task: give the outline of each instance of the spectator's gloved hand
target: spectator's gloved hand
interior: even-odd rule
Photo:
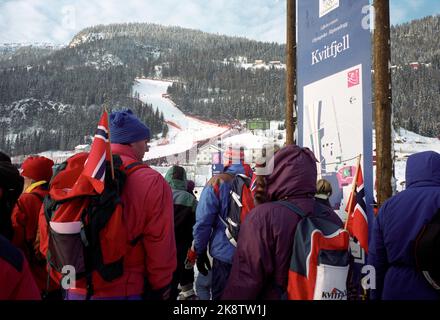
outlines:
[[[197,255],[193,248],[189,248],[191,249],[188,249],[187,256],[184,263],[185,265],[185,269],[192,269],[196,263]]]
[[[171,296],[171,284],[168,285],[162,288],[156,290],[152,290],[150,298],[152,300],[161,300],[166,301],[170,300]]]
[[[201,254],[197,255],[197,259],[196,264],[197,262],[197,267],[199,271],[202,275],[206,276],[208,275],[208,271],[211,270],[211,266],[206,250]]]

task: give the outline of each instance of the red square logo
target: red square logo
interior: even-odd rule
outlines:
[[[360,84],[360,73],[359,69],[354,69],[356,70],[349,71],[348,74],[348,88],[355,86],[359,84]]]

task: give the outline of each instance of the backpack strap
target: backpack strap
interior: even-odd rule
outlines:
[[[124,171],[127,176],[131,175],[134,172],[141,168],[149,168],[149,166],[139,161],[134,161],[132,162],[128,162],[128,163],[123,165],[121,169]]]
[[[302,218],[304,218],[308,216],[308,214],[303,211],[303,210],[291,203],[287,201],[277,201],[274,203],[276,203],[280,204],[289,209],[297,214]]]
[[[428,223],[423,225],[416,237],[414,247],[414,253],[416,268],[425,278],[430,285],[436,290],[440,290],[440,282],[438,269],[440,254],[437,253],[438,251],[436,246],[440,239],[440,207]]]
[[[250,187],[251,179],[248,175],[244,174],[238,174],[234,176],[239,177],[243,180],[247,187]]]
[[[218,199],[219,198],[220,193],[220,181],[227,182],[229,182],[233,180],[234,176],[233,174],[225,172],[213,176],[209,181],[208,180],[207,186],[210,185],[213,187],[214,192]]]
[[[41,194],[34,192],[29,192],[31,193],[27,193],[32,195],[35,196],[43,203],[44,198]]]
[[[43,207],[44,213],[46,220],[48,226],[50,222],[52,217],[54,204],[55,202],[48,196],[43,202]]]
[[[32,194],[32,195],[37,197],[43,203],[45,197],[49,192],[49,182],[45,182],[44,184],[41,184],[37,186],[39,188],[34,188],[34,189],[28,192],[28,194]]]
[[[238,175],[235,175],[232,181],[232,184],[230,192],[231,199],[241,208],[243,207],[243,203],[242,194],[243,188],[246,187],[249,189],[250,183],[250,178],[245,175],[241,174],[236,174]],[[238,194],[233,191],[234,187],[240,187],[239,183],[243,182],[241,183],[243,183],[241,186],[241,190],[236,191],[241,193],[239,194]],[[241,182],[239,181],[237,180],[241,180]]]

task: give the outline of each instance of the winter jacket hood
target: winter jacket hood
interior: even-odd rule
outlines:
[[[422,186],[426,186],[433,185],[440,186],[440,154],[436,152],[432,151],[427,151],[425,152],[417,153],[410,156],[407,161],[406,174],[406,187],[408,188]]]
[[[271,161],[274,164],[272,173],[267,178],[267,187],[268,199],[272,201],[283,199],[303,197],[313,197],[316,192],[316,178],[317,174],[316,163],[317,161],[313,153],[307,148],[301,148],[295,145],[290,145],[277,152]]]
[[[165,176],[165,179],[171,187],[173,189],[186,191],[187,189],[187,177],[186,172],[182,167],[174,166],[173,166],[167,172]],[[173,174],[174,175],[176,170],[180,170],[181,179],[179,179],[173,178]]]

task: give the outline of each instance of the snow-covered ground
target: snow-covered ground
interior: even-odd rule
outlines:
[[[223,63],[224,65],[233,64],[235,67],[240,68],[253,70],[262,69],[268,70],[273,69],[285,70],[287,66],[279,61],[270,61],[256,60],[253,62],[248,62],[248,61],[247,57],[239,56],[236,57],[224,58]]]
[[[396,154],[399,158],[403,158],[415,153],[430,150],[432,150],[440,153],[440,140],[437,138],[432,138],[421,136],[413,132],[401,128],[397,132],[396,130],[394,140],[394,149]]]
[[[273,140],[268,137],[264,136],[255,135],[250,132],[247,132],[240,134],[229,137],[224,139],[223,142],[224,145],[241,146],[245,147],[247,149],[259,149],[263,147],[263,145],[274,142],[273,141]]]
[[[394,166],[396,182],[396,187],[398,191],[404,189],[406,162],[409,155],[416,153],[430,150],[440,153],[440,140],[436,138],[432,138],[421,136],[415,133],[402,128],[394,133],[394,147],[395,153],[394,162]]]
[[[419,152],[431,150],[440,153],[440,140],[436,138],[432,138],[424,137],[409,131],[402,129],[395,133],[394,146],[395,151],[394,164],[396,183],[396,187],[398,191],[404,190],[406,162],[409,155]],[[144,159],[152,159],[160,155],[172,155],[189,149],[192,145],[193,138],[184,136],[191,133],[176,132],[176,138],[173,144],[162,146],[154,145],[146,155]],[[270,136],[275,130],[267,130],[267,137],[262,136],[262,132],[258,132],[258,137],[248,132],[231,136],[223,140],[226,143],[231,143],[232,145],[243,144],[247,149],[260,148],[264,144],[273,141]],[[39,154],[53,159],[55,163],[61,163],[76,152],[87,151],[87,145],[78,147],[76,151],[46,151]],[[195,173],[189,174],[189,178],[197,180],[199,186],[204,184],[210,177],[210,171],[204,166],[203,170],[194,167]],[[25,158],[25,156],[18,156],[13,158],[14,163],[21,163]],[[168,167],[153,167],[164,175]],[[282,141],[276,141],[280,146]]]
[[[223,134],[229,130],[229,128],[217,124],[204,121],[185,115],[167,95],[167,88],[172,85],[172,82],[147,79],[136,79],[133,92],[139,92],[140,100],[153,105],[153,109],[157,109],[163,113],[165,121],[167,122],[169,129],[167,140],[167,144],[159,145],[160,141],[153,141],[149,152],[145,155],[144,160],[159,158],[173,155],[177,153],[181,153],[192,148],[197,142],[211,138]]]

